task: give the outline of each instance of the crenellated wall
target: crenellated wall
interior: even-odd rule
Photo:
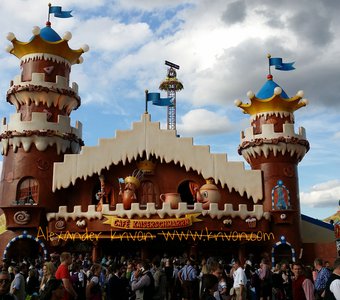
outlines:
[[[71,87],[69,87],[67,78],[56,74],[55,82],[49,82],[45,80],[45,73],[32,73],[32,77],[30,81],[22,81],[21,75],[16,76],[13,81],[10,88],[7,93],[7,101],[14,105],[18,111],[21,105],[29,105],[33,102],[36,106],[43,105],[47,107],[56,107],[60,110],[66,110],[67,114],[70,114],[72,110],[77,109],[80,105],[80,98],[78,95],[78,87],[77,83],[73,82]]]
[[[274,125],[272,124],[263,124],[262,127],[262,133],[260,134],[255,134],[254,131],[254,127],[249,127],[244,130],[246,131],[242,131],[241,136],[241,144],[246,141],[250,141],[261,138],[272,139],[280,137],[292,137],[300,139],[306,140],[306,133],[304,128],[299,126],[297,134],[295,131],[294,124],[284,124],[283,127],[283,131],[281,132],[275,132],[274,129]]]
[[[5,118],[3,118],[0,134],[1,142],[0,148],[3,155],[7,155],[9,147],[13,147],[13,151],[16,152],[19,147],[23,147],[24,151],[28,153],[33,143],[39,151],[45,151],[48,146],[56,145],[57,153],[64,153],[69,149],[71,149],[72,153],[79,153],[82,142],[82,124],[77,121],[75,127],[70,126],[70,117],[58,115],[58,123],[48,122],[46,113],[33,112],[31,121],[21,121],[21,113],[15,113],[10,116],[10,120],[7,124]]]
[[[249,164],[251,157],[261,156],[262,155],[267,158],[271,152],[275,157],[280,152],[283,156],[287,153],[291,156],[296,155],[299,161],[301,160],[309,149],[309,144],[306,138],[306,133],[304,127],[299,127],[297,134],[294,128],[294,124],[283,124],[283,132],[275,132],[274,128],[274,124],[262,124],[261,129],[262,133],[255,133],[255,127],[247,127],[246,130],[241,132],[241,141],[239,149],[239,153],[242,154]]]
[[[225,204],[223,209],[218,209],[217,203],[211,203],[209,209],[205,210],[202,209],[202,203],[196,203],[192,206],[188,207],[187,203],[180,202],[178,208],[174,209],[170,207],[170,203],[163,203],[162,208],[160,209],[156,209],[155,203],[147,203],[145,207],[142,208],[139,203],[132,203],[131,209],[125,210],[122,203],[118,203],[115,210],[110,210],[109,205],[104,203],[102,211],[96,211],[95,205],[89,205],[87,211],[82,211],[80,206],[74,206],[72,212],[67,212],[67,206],[59,206],[58,212],[48,213],[46,215],[47,220],[50,221],[53,219],[63,219],[67,220],[70,219],[74,220],[84,218],[89,220],[94,219],[102,219],[105,215],[109,216],[126,217],[130,219],[134,216],[149,218],[154,215],[158,215],[161,219],[167,216],[178,218],[187,214],[193,214],[198,213],[203,215],[201,216],[209,216],[213,219],[220,219],[223,217],[229,217],[233,218],[238,217],[244,220],[247,218],[255,218],[259,220],[263,218],[268,220],[271,217],[269,213],[263,211],[263,205],[254,205],[252,210],[247,210],[247,205],[243,204],[238,205],[238,210],[234,210],[232,204]]]

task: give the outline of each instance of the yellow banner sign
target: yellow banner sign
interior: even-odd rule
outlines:
[[[191,226],[193,223],[203,221],[197,218],[201,213],[196,213],[194,214],[188,214],[181,218],[159,219],[130,219],[120,218],[108,215],[103,216],[108,219],[102,223],[105,224],[109,224],[113,227],[118,229],[145,230],[170,229],[180,228],[187,227]]]

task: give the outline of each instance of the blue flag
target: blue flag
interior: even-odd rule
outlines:
[[[269,58],[269,66],[275,66],[275,69],[283,71],[288,71],[293,70],[296,68],[292,65],[296,62],[288,63],[284,63],[282,62],[282,58]]]
[[[55,17],[62,18],[67,18],[74,17],[71,14],[72,11],[62,11],[62,7],[60,6],[50,6],[49,9],[49,14],[54,14]]]
[[[147,96],[147,101],[152,101],[153,105],[162,106],[173,106],[174,104],[174,98],[162,98],[160,97],[160,93],[148,93]]]

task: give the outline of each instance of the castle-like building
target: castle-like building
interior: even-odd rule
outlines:
[[[115,138],[101,139],[98,146],[86,147],[82,140],[82,126],[79,121],[73,128],[70,121],[71,112],[81,106],[77,83],[69,83],[71,67],[82,62],[82,54],[89,49],[86,45],[78,50],[71,50],[67,44],[72,35],[68,32],[61,38],[48,23],[43,29],[35,27],[30,42],[19,42],[12,33],[7,36],[12,44],[7,50],[20,60],[21,73],[13,79],[7,92],[7,102],[15,107],[16,111],[8,120],[3,119],[1,130],[1,149],[3,161],[0,189],[1,218],[5,221],[5,230],[1,231],[0,250],[4,259],[38,255],[39,253],[48,259],[50,252],[58,251],[91,252],[94,258],[104,254],[140,251],[143,257],[164,252],[176,254],[184,253],[247,257],[251,253],[260,256],[269,256],[273,263],[285,259],[291,261],[303,257],[303,249],[309,249],[309,256],[317,255],[319,250],[313,246],[313,240],[305,241],[302,232],[313,222],[307,218],[301,218],[297,166],[309,149],[304,128],[295,128],[294,111],[306,105],[302,90],[290,98],[269,74],[259,93],[248,92],[248,102],[234,101],[250,118],[250,126],[242,132],[238,150],[252,169],[246,171],[243,162],[228,162],[226,154],[211,154],[208,146],[194,146],[193,139],[178,137],[176,130],[162,130],[159,122],[152,122],[150,114],[143,113],[140,120],[133,123],[131,130],[117,130]],[[324,226],[324,230],[333,231]]]

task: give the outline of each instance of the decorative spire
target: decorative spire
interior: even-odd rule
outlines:
[[[179,66],[176,65],[167,61],[166,60],[165,64],[171,67],[168,70],[167,76],[165,80],[160,84],[159,89],[165,91],[179,91],[183,89],[183,84],[176,78],[177,74],[175,69],[179,69]]]
[[[283,112],[287,112],[292,113],[302,107],[308,104],[308,99],[302,99],[304,95],[303,91],[298,91],[296,95],[290,98],[285,92],[277,83],[273,81],[273,77],[271,73],[270,67],[274,65],[276,69],[284,71],[294,70],[295,68],[293,66],[294,62],[290,63],[283,63],[281,58],[272,58],[270,54],[267,55],[269,63],[269,73],[267,76],[267,81],[256,95],[251,91],[248,92],[247,95],[250,100],[250,103],[243,103],[239,99],[234,101],[235,105],[241,108],[245,114],[255,115],[259,113],[274,111]]]
[[[48,54],[58,56],[63,58],[71,64],[82,63],[83,60],[81,56],[83,52],[87,52],[89,49],[88,45],[83,45],[79,50],[72,50],[68,45],[68,41],[72,38],[72,34],[70,32],[66,32],[62,38],[51,28],[50,15],[52,12],[55,17],[64,18],[72,17],[71,11],[62,11],[61,6],[52,6],[49,2],[48,9],[48,20],[45,27],[41,29],[36,25],[32,30],[33,36],[29,42],[22,42],[16,39],[15,35],[11,32],[7,34],[7,38],[13,45],[7,47],[7,51],[20,59],[26,55],[33,54]]]

